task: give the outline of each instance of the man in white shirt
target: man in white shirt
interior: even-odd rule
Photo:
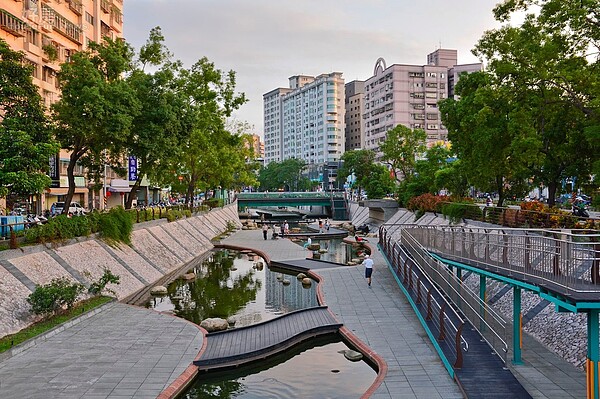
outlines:
[[[370,286],[371,288],[371,279],[373,268],[373,261],[367,253],[362,263],[363,266],[365,266],[365,276],[367,280],[369,288]]]

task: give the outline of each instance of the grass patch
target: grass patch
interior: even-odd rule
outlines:
[[[17,333],[0,338],[0,354],[23,342],[46,332],[57,326],[85,313],[112,300],[112,297],[99,296],[84,300],[78,303],[68,310],[63,313],[50,317],[25,328]]]

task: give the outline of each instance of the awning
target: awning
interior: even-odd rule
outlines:
[[[129,193],[131,191],[131,187],[114,187],[110,186],[109,188],[108,186],[108,191],[113,192],[125,193]]]
[[[66,195],[68,191],[69,187],[60,187],[56,188],[50,188],[46,190],[47,195],[48,194],[55,195]],[[75,194],[84,194],[88,192],[90,190],[86,187],[76,187],[75,190]]]

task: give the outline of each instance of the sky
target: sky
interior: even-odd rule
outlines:
[[[323,73],[342,72],[346,82],[354,80],[365,80],[372,76],[376,60],[382,56],[388,64],[426,64],[426,55],[441,47],[458,50],[458,64],[479,62],[471,52],[484,31],[500,26],[493,18],[492,10],[497,0],[227,0],[124,0],[124,37],[137,50],[145,43],[152,27],[160,26],[165,37],[165,43],[174,56],[189,67],[202,57],[207,57],[219,70],[236,72],[237,91],[245,93],[249,101],[233,115],[238,121],[247,122],[253,127],[251,132],[263,136],[262,95],[278,87],[288,87],[289,76],[303,74],[315,76]]]

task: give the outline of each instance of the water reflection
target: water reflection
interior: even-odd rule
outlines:
[[[200,265],[187,272],[196,274],[195,280],[178,279],[168,286],[168,295],[164,297],[155,297],[146,305],[160,311],[172,311],[178,316],[198,324],[204,319],[214,317],[224,318],[235,317],[237,327],[244,326],[271,319],[288,312],[318,305],[314,285],[308,289],[304,288],[294,275],[284,275],[283,273],[270,271],[264,264],[264,260],[254,254],[235,251],[222,250],[215,252]],[[290,285],[283,285],[283,279],[290,280]]]
[[[350,362],[339,352],[349,348],[336,335],[316,338],[307,343],[295,347],[286,353],[249,366],[226,372],[203,374],[199,376],[183,397],[187,399],[214,398],[222,399],[279,398],[358,398],[366,391],[376,376],[376,372],[365,362]]]

